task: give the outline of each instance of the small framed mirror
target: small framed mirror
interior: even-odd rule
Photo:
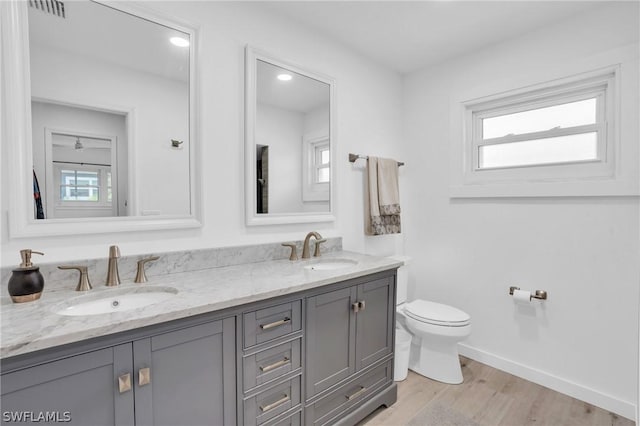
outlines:
[[[247,225],[259,225],[334,221],[332,198],[335,174],[332,167],[335,148],[333,117],[334,113],[334,82],[331,78],[283,61],[247,45],[246,50],[246,114],[245,145],[245,197]]]

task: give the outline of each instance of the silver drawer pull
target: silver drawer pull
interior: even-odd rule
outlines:
[[[288,316],[283,319],[272,323],[266,324],[261,324],[260,327],[261,329],[266,330],[287,324],[291,322],[291,320]]]
[[[290,399],[289,395],[285,394],[284,394],[282,398],[272,403],[265,406],[260,405],[262,406],[259,407],[262,412],[266,412],[274,409],[290,401]]]
[[[350,395],[346,396],[347,400],[351,401],[357,398],[363,394],[367,391],[367,388],[361,386],[361,389]]]
[[[281,360],[269,365],[265,366],[259,366],[260,370],[265,373],[290,363],[290,359],[287,357],[283,357],[285,358]]]

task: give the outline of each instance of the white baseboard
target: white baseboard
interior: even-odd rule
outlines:
[[[459,345],[459,353],[464,356],[503,371],[559,392],[622,416],[633,420],[636,416],[636,407],[634,403],[628,402],[567,380],[519,363],[473,347],[460,343]]]

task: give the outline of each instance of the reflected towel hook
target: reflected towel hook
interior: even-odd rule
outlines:
[[[181,147],[179,146],[185,142],[183,141],[178,140],[174,139],[171,139],[172,147],[177,148]]]

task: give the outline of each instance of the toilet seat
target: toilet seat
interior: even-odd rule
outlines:
[[[453,307],[443,304],[418,299],[406,304],[404,311],[410,317],[421,322],[439,326],[454,327],[462,327],[470,324],[470,316],[466,313]]]

